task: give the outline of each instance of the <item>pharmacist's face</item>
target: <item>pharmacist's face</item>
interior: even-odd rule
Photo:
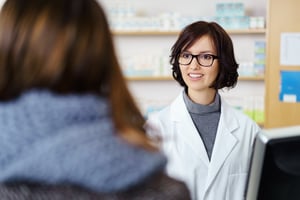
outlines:
[[[210,67],[206,67],[199,65],[201,64],[200,58],[198,55],[198,61],[200,61],[200,64],[197,61],[195,57],[194,57],[189,65],[185,65],[179,64],[182,75],[184,81],[188,87],[188,92],[196,92],[209,91],[214,90],[209,87],[213,84],[217,77],[219,72],[219,66],[218,59],[214,59]],[[218,56],[212,40],[208,35],[204,35],[194,42],[194,44],[182,52],[186,52],[188,56],[189,54],[196,55],[202,54],[202,63],[208,62],[205,59],[210,59],[209,55]]]

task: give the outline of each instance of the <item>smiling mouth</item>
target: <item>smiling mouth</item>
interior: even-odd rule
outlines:
[[[192,78],[200,78],[204,76],[203,74],[197,74],[189,73],[188,76]]]

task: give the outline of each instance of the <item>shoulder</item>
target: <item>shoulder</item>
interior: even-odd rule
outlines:
[[[221,100],[221,112],[224,114],[226,114],[226,117],[231,118],[235,118],[239,121],[252,124],[256,124],[253,119],[252,119],[241,110],[239,109],[237,109],[227,103],[226,100],[225,101],[223,97]]]
[[[160,124],[165,124],[173,120],[174,118],[175,117],[181,114],[181,110],[185,108],[185,105],[183,100],[182,91],[171,103],[160,110],[149,114],[147,120],[149,122],[157,124],[162,123]]]
[[[221,103],[221,114],[224,119],[227,123],[237,123],[240,127],[244,127],[249,129],[253,129],[254,132],[258,132],[260,129],[260,128],[256,122],[242,111],[242,110],[234,108],[234,107],[230,105],[222,98]]]
[[[148,115],[147,120],[149,122],[156,122],[156,123],[160,121],[161,122],[165,120],[166,120],[170,119],[170,115],[171,105],[167,105],[167,106],[158,111],[153,112]]]
[[[222,101],[222,108],[221,112],[222,119],[224,123],[228,128],[229,126],[231,131],[232,130],[234,135],[239,138],[247,138],[251,141],[253,141],[256,136],[261,130],[261,129],[258,124],[241,110],[239,110],[231,106],[224,101]]]
[[[153,140],[155,141],[159,141],[163,138],[164,138],[167,133],[168,135],[168,131],[165,131],[169,129],[171,123],[170,116],[170,106],[168,106],[157,112],[154,112],[148,115],[145,126],[144,126],[148,136]]]

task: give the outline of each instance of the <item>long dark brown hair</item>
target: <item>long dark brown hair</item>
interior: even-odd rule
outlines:
[[[119,64],[116,55],[111,34],[104,11],[96,0],[7,0],[3,6],[0,15],[0,101],[7,101],[16,98],[24,92],[28,90],[36,88],[41,89],[46,89],[56,93],[64,94],[71,93],[93,93],[101,96],[105,96],[111,101],[112,115],[116,127],[121,134],[132,133],[129,137],[137,143],[142,143],[147,145],[147,140],[145,134],[138,134],[134,135],[132,128],[144,133],[143,126],[145,122],[144,118],[134,101],[128,89]]]

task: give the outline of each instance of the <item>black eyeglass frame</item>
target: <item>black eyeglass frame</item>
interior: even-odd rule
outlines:
[[[219,57],[215,55],[207,53],[203,53],[195,55],[190,53],[183,52],[179,54],[178,59],[178,63],[181,65],[190,65],[194,58],[196,58],[197,63],[201,66],[206,67],[211,67],[213,64],[215,59],[219,59]],[[211,56],[212,58],[211,64],[209,65],[205,65],[201,64],[199,60],[198,59],[199,56]],[[185,64],[183,64],[179,62],[180,58],[180,57],[183,53],[187,54],[191,56],[192,56],[192,58],[189,63]]]

